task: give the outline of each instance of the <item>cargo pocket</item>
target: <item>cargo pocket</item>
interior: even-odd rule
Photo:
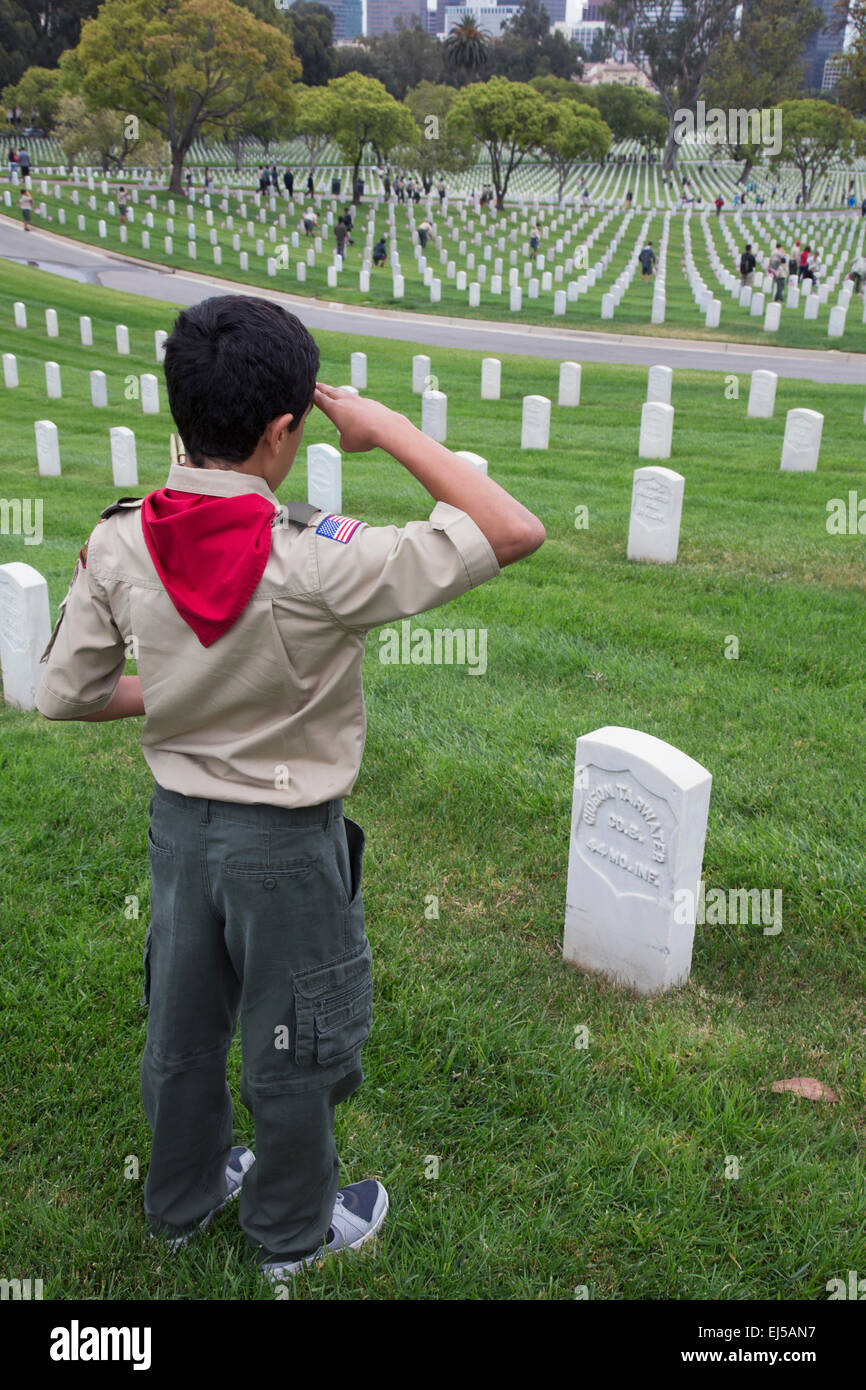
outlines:
[[[369,1035],[372,1023],[372,957],[369,943],[365,940],[362,946],[320,967],[298,973],[293,978],[295,1013],[295,1060],[298,1065],[313,1065],[336,1070],[357,1065],[359,1052]]]
[[[147,929],[143,957],[143,993],[139,1004],[143,1007],[149,1007],[151,983],[150,958],[152,934],[152,926],[149,924]]]

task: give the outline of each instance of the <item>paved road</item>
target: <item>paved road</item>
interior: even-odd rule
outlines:
[[[41,268],[70,278],[186,306],[217,293],[254,293],[283,302],[311,330],[328,330],[408,342],[418,346],[441,346],[471,349],[497,355],[513,354],[606,363],[624,363],[747,373],[757,368],[770,368],[782,377],[866,385],[866,354],[777,348],[771,346],[622,335],[444,317],[337,304],[239,284],[200,273],[156,266],[115,253],[93,248],[39,229],[26,234],[19,223],[0,215],[0,255],[8,260],[33,262]]]

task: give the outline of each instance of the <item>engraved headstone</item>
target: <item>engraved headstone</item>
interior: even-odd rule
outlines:
[[[565,361],[560,364],[559,378],[558,401],[558,406],[578,406],[580,402],[581,374],[581,365],[575,362]]]
[[[24,303],[20,301],[16,301],[13,306],[14,312],[15,328],[22,328],[26,329],[27,325],[27,320],[26,307]]]
[[[444,443],[447,436],[447,395],[439,390],[425,390],[422,394],[422,432],[439,443]]]
[[[642,406],[639,451],[639,457],[668,459],[671,453],[672,435],[675,412],[673,406],[657,401],[648,401]]]
[[[332,445],[319,443],[307,447],[307,501],[329,514],[340,514],[342,505],[341,484],[341,455],[339,450]]]
[[[5,702],[23,710],[35,710],[35,698],[40,679],[40,659],[50,638],[51,626],[47,584],[44,578],[31,566],[22,561],[0,565],[0,668],[2,672],[3,690]]]
[[[775,400],[778,378],[777,374],[768,370],[758,369],[752,372],[748,405],[747,410],[747,416],[755,418],[772,418],[774,411]]]
[[[817,468],[824,418],[823,414],[809,409],[797,408],[788,411],[787,415],[780,468],[785,471],[815,471]]]
[[[58,337],[59,333],[58,320],[56,310],[48,307],[45,311],[46,331],[48,337]]]
[[[365,353],[361,352],[356,352],[351,354],[350,361],[350,366],[351,384],[360,390],[365,390],[367,386],[367,357]]]
[[[523,398],[521,449],[547,449],[549,445],[549,433],[551,409],[551,399],[538,395],[528,395]]]
[[[705,768],[670,744],[640,731],[609,725],[577,740],[567,891],[563,959],[645,994],[664,992],[685,984],[689,979],[712,778]]]
[[[80,323],[80,337],[82,346],[92,346],[93,339],[92,336],[92,322],[89,316],[80,316],[79,325]]]
[[[116,348],[118,353],[124,355],[129,355],[130,349],[128,327],[119,323],[116,327]]]
[[[499,400],[501,392],[501,360],[494,358],[483,358],[481,366],[481,399],[492,400]]]
[[[159,414],[159,398],[158,379],[154,374],[145,373],[140,376],[140,390],[142,410],[143,414]]]
[[[672,378],[673,374],[671,368],[659,365],[650,367],[648,375],[648,382],[646,400],[650,402],[660,402],[669,405],[671,400]]]
[[[157,364],[162,364],[165,359],[165,344],[167,340],[167,333],[163,330],[156,330],[154,334],[155,357]]]
[[[58,363],[53,361],[47,361],[45,367],[46,393],[49,399],[59,399],[62,395],[60,372],[60,368]]]
[[[60,476],[61,470],[57,426],[47,419],[34,422],[36,442],[38,471],[40,476]]]
[[[106,376],[104,372],[100,370],[92,370],[90,374],[91,402],[93,407],[107,407],[107,395]]]
[[[633,487],[627,553],[628,560],[647,561],[658,563],[674,563],[677,556],[684,487],[684,477],[672,470],[657,465],[634,470]]]
[[[126,427],[119,426],[110,429],[110,442],[113,479],[115,487],[136,487],[138,482],[136,452],[134,431]]]

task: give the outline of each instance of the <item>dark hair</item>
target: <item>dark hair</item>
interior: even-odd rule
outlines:
[[[214,296],[180,312],[165,345],[164,368],[170,409],[192,466],[203,466],[205,458],[232,464],[243,463],[255,450],[266,426],[279,415],[292,413],[291,431],[297,427],[312,401],[319,363],[319,348],[300,320],[273,301],[241,295]]]

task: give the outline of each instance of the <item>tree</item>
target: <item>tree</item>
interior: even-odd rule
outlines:
[[[24,123],[51,129],[55,123],[61,95],[61,75],[57,69],[29,67],[18,83],[4,88],[0,99],[5,107],[19,114]]]
[[[850,0],[850,8],[845,0],[845,9],[853,32],[849,48],[845,55],[847,66],[841,77],[837,93],[840,103],[857,115],[866,115],[866,0]],[[841,17],[845,18],[840,4],[836,4]]]
[[[807,206],[816,182],[834,161],[846,162],[864,148],[864,129],[862,123],[856,122],[845,108],[821,100],[804,99],[785,102],[781,104],[781,121],[782,139],[779,153],[771,158],[774,165],[793,164],[800,171],[803,208]]]
[[[464,134],[460,139],[447,129],[447,116],[457,97],[457,90],[447,85],[423,82],[406,94],[405,104],[411,113],[418,129],[417,148],[415,152],[416,165],[423,178],[432,181],[436,173],[455,172],[467,168],[472,163],[473,141]]]
[[[126,135],[126,114],[106,108],[89,112],[82,97],[64,92],[59,99],[55,132],[62,145],[70,171],[77,160],[100,166],[104,173],[119,172],[133,151],[136,161],[148,167],[159,167],[168,161],[168,148],[155,131],[146,130],[133,140]]]
[[[331,135],[347,162],[353,166],[352,183],[352,197],[356,204],[359,197],[357,189],[360,168],[367,146],[371,145],[380,162],[386,162],[391,152],[401,146],[412,146],[417,139],[417,127],[408,109],[390,96],[381,82],[358,73],[352,73],[340,78],[332,79],[327,88],[331,104]]]
[[[447,133],[458,139],[470,138],[485,147],[490,161],[492,181],[497,195],[497,208],[502,208],[512,174],[543,138],[545,103],[536,91],[527,84],[509,82],[503,77],[493,77],[483,84],[475,83],[463,88],[449,113],[446,124]]]
[[[332,10],[314,0],[296,0],[286,14],[286,18],[295,52],[302,65],[302,82],[308,87],[325,85],[337,72],[336,51],[333,43],[334,15]]]
[[[108,108],[128,112],[127,119],[146,123],[163,136],[171,150],[171,192],[182,193],[183,163],[192,144],[200,135],[231,133],[241,113],[255,113],[250,125],[273,118],[287,127],[296,109],[291,83],[302,70],[288,38],[274,27],[255,19],[248,10],[226,0],[105,0],[97,18],[84,22],[79,47],[61,60],[61,65],[76,75],[89,110]]]
[[[669,124],[664,160],[665,171],[672,171],[679,153],[677,112],[694,110],[702,91],[709,63],[720,41],[733,33],[735,16],[740,0],[613,0],[605,6],[605,15],[631,60],[653,83],[662,97]]]
[[[667,134],[668,124],[658,97],[642,89],[619,83],[612,82],[582,88],[574,84],[579,100],[597,107],[602,118],[610,128],[615,141],[634,140],[644,143],[657,143],[661,129],[662,142]]]
[[[551,28],[551,22],[548,12],[540,0],[522,0],[519,7],[506,26],[508,32],[537,46],[547,37]]]
[[[466,74],[468,80],[477,75],[485,65],[488,53],[488,36],[485,31],[481,30],[473,18],[467,16],[460,24],[453,26],[446,41],[446,58],[449,66]]]
[[[405,98],[407,91],[424,81],[436,84],[445,81],[446,69],[444,45],[422,27],[414,15],[408,23],[398,16],[393,30],[381,35],[368,37],[359,44],[340,48],[337,52],[337,71],[340,76],[356,71],[375,78],[384,85],[389,93],[400,102]]]
[[[334,123],[334,100],[327,87],[300,87],[297,92],[298,98],[298,108],[292,127],[292,134],[300,139],[309,157],[311,173],[315,173],[320,156],[330,142]]]
[[[82,20],[95,14],[101,0],[0,0],[0,87],[17,82],[28,67],[55,68],[62,53],[78,44]]]
[[[708,107],[726,110],[747,109],[762,111],[796,95],[801,86],[805,68],[803,57],[805,43],[822,25],[822,15],[806,0],[762,0],[762,4],[745,7],[739,35],[723,37],[708,65],[704,94]],[[744,164],[737,182],[744,183],[762,150],[760,145],[737,137],[746,133],[738,125],[733,131],[729,122],[729,134],[736,136],[726,142],[732,160]]]
[[[596,108],[565,101],[545,108],[544,132],[540,142],[542,156],[541,162],[554,170],[557,180],[557,201],[561,202],[566,182],[578,163],[588,160],[600,161],[607,154],[611,141],[611,130],[601,119]]]

